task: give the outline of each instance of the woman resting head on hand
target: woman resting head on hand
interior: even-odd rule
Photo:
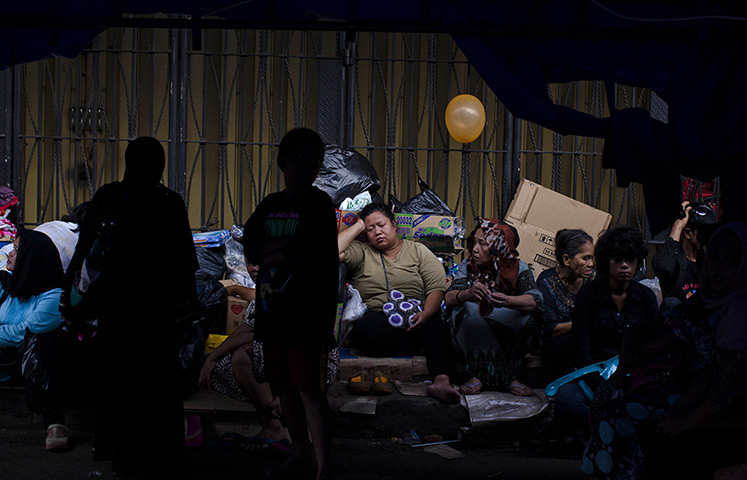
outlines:
[[[376,357],[410,355],[417,354],[424,348],[429,374],[433,376],[433,384],[426,389],[429,395],[446,403],[459,403],[461,396],[451,385],[450,377],[453,367],[445,324],[441,320],[441,305],[446,287],[445,269],[439,260],[425,245],[398,237],[394,214],[384,203],[372,203],[363,208],[356,224],[338,234],[338,253],[350,272],[352,285],[357,289],[368,308],[368,312],[354,322],[350,336],[352,345],[358,348],[363,354]],[[392,313],[384,313],[385,304],[391,309],[390,296],[394,292],[398,292],[406,300],[413,299],[419,304],[419,308],[412,308],[413,302],[406,302],[411,310],[408,314],[396,312],[402,327],[397,327]],[[364,231],[368,242],[355,241]]]

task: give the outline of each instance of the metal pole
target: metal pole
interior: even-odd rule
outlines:
[[[12,93],[12,108],[13,114],[12,126],[10,130],[12,135],[11,139],[12,177],[12,184],[14,191],[18,192],[23,190],[22,158],[21,153],[21,141],[20,134],[22,131],[21,109],[22,75],[22,67],[15,67],[11,67],[13,80]],[[17,215],[15,220],[17,225],[22,225],[24,220],[24,208],[16,208]]]
[[[512,187],[512,166],[514,151],[514,137],[513,133],[514,125],[514,116],[505,108],[504,139],[504,153],[503,164],[502,183],[501,202],[499,210],[502,218],[506,217],[505,216],[513,194]]]

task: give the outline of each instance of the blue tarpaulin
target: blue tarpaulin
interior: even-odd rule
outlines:
[[[680,174],[705,181],[721,176],[724,219],[747,221],[747,210],[738,194],[742,162],[747,158],[747,143],[743,140],[747,125],[747,95],[743,86],[747,75],[747,6],[737,2],[603,1],[429,0],[338,1],[334,0],[260,1],[222,0],[92,0],[67,2],[33,0],[7,3],[0,10],[0,68],[57,55],[73,57],[104,29],[113,26],[163,26],[199,29],[216,28],[320,29],[344,31],[436,31],[450,33],[467,58],[513,115],[562,133],[604,138],[603,167],[615,169],[620,187],[635,181],[643,185],[649,223],[654,233],[668,226],[679,210]],[[548,95],[548,83],[594,80],[652,89],[668,106],[667,119],[655,119],[646,111],[636,108],[612,109],[609,117],[599,118],[554,103]],[[142,14],[164,13],[163,18],[136,18]]]

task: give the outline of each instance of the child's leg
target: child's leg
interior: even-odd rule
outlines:
[[[290,433],[293,449],[292,455],[299,459],[309,459],[313,458],[312,445],[309,436],[305,409],[298,392],[289,390],[280,395],[280,399],[283,411],[283,422]]]
[[[300,398],[304,408],[306,421],[313,445],[315,458],[317,465],[317,479],[321,479],[328,478],[330,472],[331,460],[330,446],[331,442],[328,424],[328,406],[326,394],[322,393],[313,393],[299,392]]]

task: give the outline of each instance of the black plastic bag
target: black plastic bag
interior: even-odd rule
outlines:
[[[206,278],[197,284],[198,296],[198,302],[201,308],[204,318],[201,322],[203,329],[208,333],[221,333],[225,331],[225,320],[227,311],[228,297],[226,288],[217,280],[213,278]]]
[[[316,179],[314,185],[329,194],[335,206],[339,206],[346,198],[353,198],[366,191],[373,193],[379,190],[381,186],[377,172],[371,162],[364,156],[354,151],[345,150],[333,145],[328,145],[325,149],[325,154],[322,166]]]
[[[27,407],[34,413],[43,414],[51,408],[59,404],[64,393],[64,379],[63,375],[66,370],[64,363],[65,356],[61,354],[61,350],[64,332],[61,327],[52,331],[38,334],[28,333],[24,340],[21,364],[21,370],[26,398]]]
[[[205,343],[207,336],[205,332],[205,324],[207,319],[198,299],[194,299],[177,307],[176,322],[175,322],[177,330],[180,334],[179,341],[179,355],[181,370],[181,385],[182,395],[186,398],[198,389],[198,383],[199,373],[204,362]]]
[[[196,279],[198,284],[208,279],[223,280],[227,268],[225,261],[225,249],[222,247],[200,247],[196,248],[199,267],[196,273]]]
[[[444,216],[454,216],[454,213],[442,199],[435,193],[430,188],[422,179],[418,178],[418,183],[421,189],[420,193],[403,203],[396,199],[393,195],[389,194],[390,205],[395,213],[412,214],[428,214]]]

